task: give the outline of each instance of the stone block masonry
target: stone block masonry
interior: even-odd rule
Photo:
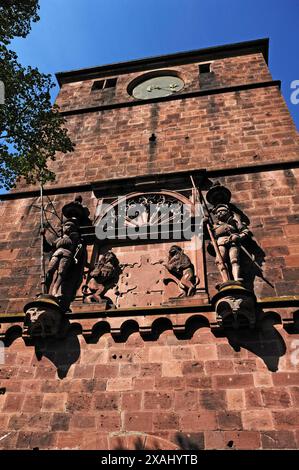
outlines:
[[[231,191],[233,204],[248,218],[247,223],[260,250],[257,259],[273,288],[256,271],[251,281],[257,299],[258,321],[255,329],[219,328],[211,300],[221,279],[206,234],[202,249],[200,285],[205,292],[196,303],[192,297],[149,309],[128,300],[125,308],[105,310],[83,302],[80,288],[67,316],[70,326],[64,338],[30,338],[24,326],[23,306],[40,292],[40,221],[38,188],[20,182],[12,194],[0,196],[0,342],[4,347],[4,360],[0,365],[0,449],[227,449],[299,449],[299,258],[298,134],[279,89],[279,83],[272,80],[267,64],[267,40],[261,40],[188,53],[58,74],[60,90],[57,100],[76,146],[73,154],[59,155],[51,165],[57,180],[44,188],[57,212],[76,195],[81,195],[93,221],[102,197],[112,199],[119,194],[143,193],[144,180],[139,179],[132,190],[132,177],[148,178],[145,193],[164,190],[163,185],[187,174],[188,188],[177,186],[173,191],[185,191],[186,198],[192,198],[188,172],[205,171],[201,189],[205,193],[216,180]],[[173,73],[184,82],[183,90],[160,99],[136,100],[128,91],[133,80],[157,76],[162,72]],[[137,265],[136,258],[152,262],[145,272],[135,271],[133,280],[150,286],[156,272],[153,267],[167,254],[166,245],[136,246],[131,241],[126,252],[127,261]],[[89,234],[87,250],[88,261],[92,263],[102,246]],[[96,90],[94,82],[117,77],[115,86]],[[115,243],[111,249],[121,257],[124,244]],[[59,228],[55,216],[49,215],[50,223]]]

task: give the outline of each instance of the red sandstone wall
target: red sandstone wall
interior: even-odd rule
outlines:
[[[102,336],[98,342],[87,344],[80,335],[80,348],[74,334],[64,343],[47,345],[45,357],[38,361],[33,346],[26,346],[21,338],[6,347],[6,364],[0,367],[0,448],[133,448],[141,442],[150,448],[223,448],[250,449],[299,447],[298,418],[299,374],[294,340],[299,340],[295,329],[273,325],[278,316],[272,315],[273,322],[267,322],[258,333],[241,332],[228,338],[206,328],[198,329],[191,339],[177,339],[171,330],[163,332],[157,340],[144,340],[135,332],[127,340],[113,339],[108,335]],[[276,87],[257,89],[79,115],[67,118],[71,134],[77,145],[73,155],[59,156],[52,168],[58,172],[56,185],[76,184],[133,175],[203,168],[208,170],[298,160],[298,136],[285,104]],[[298,295],[299,263],[298,219],[298,168],[218,178],[232,191],[232,199],[250,219],[253,233],[266,254],[265,273],[275,285],[274,291],[257,278],[255,287],[258,297]],[[0,202],[0,312],[19,313],[24,300],[39,291],[39,247],[37,198]],[[213,63],[215,87],[267,80],[271,78],[261,55],[218,60]],[[124,93],[133,76],[122,75],[119,79],[115,96],[90,95],[91,81],[63,86],[58,101],[66,109],[111,103],[115,100],[131,100]],[[197,63],[179,68],[188,80],[188,92],[199,88]],[[219,279],[213,259],[207,256],[209,290],[211,295]],[[296,308],[271,308],[285,319],[292,318]],[[71,197],[56,195],[53,199],[58,209]],[[65,378],[58,378],[56,366],[69,368]],[[94,203],[89,194],[82,194],[93,215]],[[153,132],[157,137],[156,145],[150,144],[148,139]]]
[[[25,198],[11,201],[0,202],[0,212],[3,222],[0,229],[0,313],[8,312],[13,313],[20,313],[22,310],[21,306],[23,302],[24,298],[35,296],[40,290],[40,238],[39,229],[40,225],[39,206],[40,202],[39,198]],[[59,214],[63,205],[73,199],[73,196],[56,196],[50,198]],[[86,194],[82,194],[88,204],[93,214],[94,212],[94,204],[90,193]],[[49,220],[51,220],[54,226],[57,226],[57,218],[48,214]]]
[[[157,341],[143,341],[137,332],[132,334],[125,343],[115,343],[109,335],[105,335],[95,344],[86,344],[83,338],[79,336],[81,348],[80,359],[70,367],[66,379],[57,379],[56,368],[47,357],[37,362],[33,347],[25,347],[22,339],[16,340],[7,350],[6,356],[7,366],[0,368],[0,387],[6,387],[6,393],[0,396],[0,448],[31,449],[35,447],[44,448],[96,449],[135,448],[141,440],[149,448],[262,449],[299,448],[299,368],[291,363],[292,340],[299,340],[299,335],[289,335],[279,326],[275,329],[269,326],[262,339],[246,341],[243,337],[243,347],[236,353],[229,344],[227,338],[216,338],[207,327],[197,330],[192,339],[178,341],[171,331],[163,332]],[[273,369],[279,361],[278,372],[270,372],[264,362]],[[78,352],[68,347],[68,357]],[[289,352],[284,356],[284,341]],[[60,363],[64,360],[61,354]]]
[[[208,81],[200,76],[199,69],[199,63],[190,64],[178,66],[162,67],[157,70],[174,70],[182,77],[185,83],[183,92],[190,92],[213,87],[214,88],[266,81],[271,80],[272,78],[262,54],[251,54],[238,57],[229,57],[210,61],[212,74]],[[87,80],[64,84],[61,89],[57,98],[57,103],[63,111],[84,108],[91,106],[108,105],[115,103],[136,101],[127,93],[127,88],[130,82],[145,72],[136,72],[117,76],[117,85],[115,89],[109,89],[98,91],[91,91],[94,81],[110,77],[111,76],[104,76],[94,80]]]
[[[69,132],[76,145],[75,151],[69,155],[59,155],[52,166],[57,175],[56,184],[63,185],[145,174],[169,172],[190,169],[205,168],[209,170],[292,160],[298,160],[298,135],[290,115],[277,87],[271,87],[232,93],[206,96],[189,99],[117,109],[68,117]],[[156,143],[150,143],[149,138],[154,133],[157,138]]]
[[[277,86],[253,89],[151,104],[147,104],[69,116],[67,122],[71,137],[77,146],[72,154],[57,155],[57,161],[50,165],[58,177],[53,185],[80,184],[86,182],[146,174],[205,168],[209,170],[294,160],[298,160],[298,134],[289,112]],[[212,83],[213,88],[266,81],[271,79],[267,66],[261,53],[239,57],[229,58],[214,61],[212,65],[214,76]],[[98,92],[98,101],[94,103],[94,95],[91,91],[92,81],[88,80],[63,85],[57,100],[63,110],[91,107],[100,104],[135,101],[127,93],[127,85],[140,73],[120,75],[116,90],[104,90]],[[173,68],[179,70],[186,80],[186,91],[202,90],[197,63]],[[157,138],[156,143],[150,143],[149,138],[154,133]],[[107,93],[114,93],[113,97],[106,97]]]
[[[250,218],[250,227],[258,244],[264,251],[266,255],[263,266],[265,276],[269,278],[274,285],[274,290],[259,278],[255,278],[255,291],[258,298],[292,295],[298,294],[299,286],[299,226],[298,211],[299,207],[298,186],[299,169],[288,170],[266,171],[259,173],[247,174],[217,178],[232,191],[232,201]],[[0,228],[0,313],[19,313],[26,298],[36,295],[40,288],[40,263],[39,212],[34,206],[38,205],[38,198],[1,202],[0,207],[0,212],[3,222]],[[214,258],[207,254],[208,289],[211,296],[215,293],[215,286],[219,281],[219,276],[214,263]],[[63,195],[51,196],[58,213],[63,204],[71,200],[73,196]],[[85,202],[89,207],[93,217],[96,199],[91,199],[91,193],[82,193]]]

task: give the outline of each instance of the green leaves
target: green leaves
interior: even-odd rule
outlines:
[[[16,54],[6,47],[14,35],[25,37],[30,30],[31,21],[37,21],[38,0],[24,0],[20,1],[0,0],[0,80],[5,84],[5,104],[0,106],[0,187],[12,188],[19,177],[24,177],[28,183],[33,183],[42,179],[43,183],[55,179],[55,175],[47,166],[48,160],[54,160],[56,152],[66,153],[73,151],[73,145],[64,126],[65,120],[59,113],[58,106],[51,106],[50,91],[54,85],[50,75],[41,74],[36,68],[22,66],[19,62]]]
[[[30,31],[31,27],[31,21],[36,22],[40,19],[37,13],[39,9],[38,0],[0,0],[0,42],[7,45],[15,37],[26,37]]]

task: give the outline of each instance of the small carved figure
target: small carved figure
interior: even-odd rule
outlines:
[[[194,271],[194,267],[190,259],[184,252],[180,246],[174,245],[169,249],[169,255],[167,263],[165,265],[169,272],[175,276],[179,281],[178,285],[182,292],[179,297],[186,296],[191,296],[195,294],[196,288],[196,279]]]
[[[87,285],[82,287],[83,293],[84,301],[89,303],[96,302],[100,303],[102,300],[105,293],[114,283],[120,271],[119,261],[114,253],[110,249],[106,254],[102,255],[99,260],[95,265],[93,269],[90,273],[90,279]]]
[[[62,235],[51,244],[44,238],[44,242],[46,250],[52,249],[51,248],[55,250],[51,257],[46,275],[45,283],[46,291],[48,294],[56,271],[57,274],[52,287],[52,296],[59,296],[59,290],[62,286],[63,282],[66,278],[70,267],[73,261],[77,263],[77,257],[79,252],[82,248],[82,245],[79,230],[77,224],[72,220],[67,220],[62,227]]]
[[[213,210],[213,212],[216,216],[216,221],[213,226],[213,233],[217,243],[222,260],[216,259],[216,264],[221,266],[225,263],[232,275],[234,281],[244,281],[240,276],[240,247],[241,241],[252,235],[251,234],[246,224],[234,217],[234,213],[232,212],[227,204],[218,204]]]

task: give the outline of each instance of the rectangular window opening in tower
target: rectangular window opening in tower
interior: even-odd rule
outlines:
[[[98,80],[94,81],[93,85],[92,86],[92,91],[97,91],[105,89],[112,88],[116,87],[117,78],[115,77],[113,78]]]

